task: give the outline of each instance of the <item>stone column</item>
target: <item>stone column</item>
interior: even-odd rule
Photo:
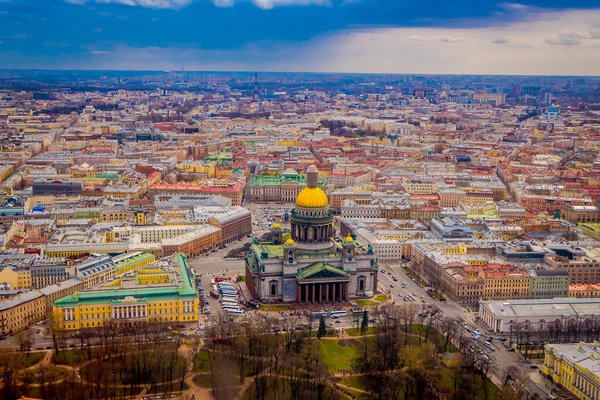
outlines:
[[[298,284],[296,286],[296,302],[300,303],[301,301],[301,297],[300,288]]]
[[[312,301],[310,302],[315,303],[315,286],[316,286],[315,284],[311,284],[312,288]]]
[[[307,284],[305,285],[304,286],[305,291],[304,302],[306,304],[308,304],[309,300],[309,288]]]
[[[344,285],[344,293],[345,301],[348,301],[349,299],[348,294],[349,296],[349,285],[350,284],[346,283]]]
[[[326,290],[325,301],[328,302],[329,300],[329,288],[330,284],[328,283],[326,284],[325,285]]]
[[[332,288],[332,298],[333,302],[337,302],[336,295],[336,289],[337,283],[333,283]]]

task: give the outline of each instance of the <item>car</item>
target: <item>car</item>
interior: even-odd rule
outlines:
[[[402,283],[401,286],[402,288],[406,288],[406,284],[404,283]]]
[[[394,285],[392,284],[390,284],[390,288],[394,288]]]
[[[536,369],[539,367],[536,365],[531,365],[530,368],[532,369]]]
[[[397,282],[399,280],[395,277],[392,278],[394,282]]]
[[[336,320],[335,323],[338,324],[342,322],[340,320]]]
[[[512,348],[507,349],[508,352],[515,352],[515,349],[511,347]]]

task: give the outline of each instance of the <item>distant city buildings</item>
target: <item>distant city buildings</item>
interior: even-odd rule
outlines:
[[[183,282],[174,267],[250,236],[250,249],[239,269],[245,268],[248,292],[258,301],[295,303],[344,302],[375,294],[379,289],[377,277],[379,265],[398,264],[410,270],[450,300],[475,308],[488,302],[542,301],[549,299],[590,300],[600,297],[600,123],[596,115],[600,102],[596,78],[480,76],[404,76],[354,75],[348,80],[321,74],[269,75],[256,93],[252,73],[191,74],[184,85],[163,74],[128,79],[88,74],[36,73],[42,88],[33,92],[10,88],[31,78],[30,73],[14,71],[0,77],[0,277],[0,321],[3,334],[15,332],[44,317],[54,301],[67,330],[98,327],[106,317],[131,323],[151,320],[186,322],[199,308],[170,289],[169,299],[189,311],[173,313],[165,302],[153,303],[163,292],[136,293],[142,286],[128,287],[120,281],[135,277],[144,281],[161,274],[152,287]],[[102,305],[101,318],[85,308],[96,301]],[[260,208],[269,219],[270,229],[260,220]]]

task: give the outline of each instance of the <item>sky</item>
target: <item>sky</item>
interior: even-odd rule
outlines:
[[[600,0],[524,0],[520,3],[483,0],[0,0],[0,68],[162,70],[202,70],[324,72],[563,75],[600,75]]]

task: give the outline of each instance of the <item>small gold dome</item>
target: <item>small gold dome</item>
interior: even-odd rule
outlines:
[[[280,229],[281,227],[278,221],[277,221],[273,224],[272,228],[275,229]]]
[[[296,206],[300,207],[309,208],[323,208],[328,206],[328,201],[327,196],[322,189],[318,188],[314,188],[306,187],[299,193],[296,199]]]
[[[354,241],[351,235],[350,236],[349,232],[345,239],[346,242],[352,242]]]
[[[295,243],[295,242],[291,237],[287,239],[285,243],[287,245],[294,245]]]

